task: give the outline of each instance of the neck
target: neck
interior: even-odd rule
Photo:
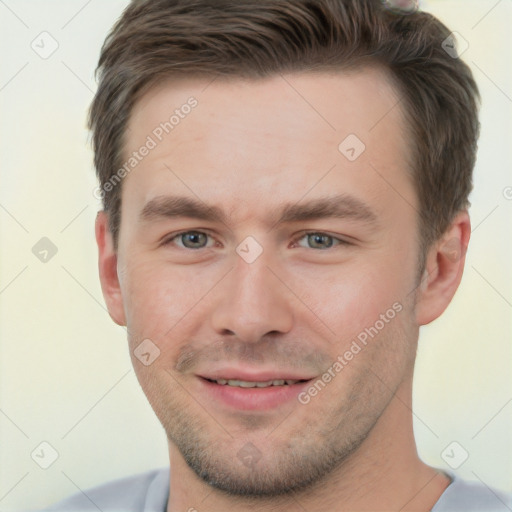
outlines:
[[[171,473],[170,480],[170,496],[167,512],[190,511],[224,512],[231,509],[241,512],[268,512],[285,509],[290,512],[327,510],[339,512],[384,510],[406,512],[431,510],[450,482],[447,476],[424,464],[418,457],[414,440],[411,411],[412,403],[412,381],[407,381],[402,384],[366,439],[348,458],[325,479],[306,491],[271,499],[261,498],[257,500],[228,496],[204,483],[188,466],[174,445],[169,443]]]

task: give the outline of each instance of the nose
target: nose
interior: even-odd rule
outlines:
[[[223,280],[222,286],[217,289],[217,297],[211,318],[213,328],[217,334],[235,336],[242,341],[249,343],[256,343],[265,335],[290,332],[293,322],[293,316],[290,297],[285,286],[275,275],[276,270],[268,268],[268,262],[262,255],[255,262],[249,263],[236,256],[234,267]]]

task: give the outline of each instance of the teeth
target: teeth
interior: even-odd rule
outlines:
[[[226,385],[245,388],[255,388],[253,387],[263,388],[271,386],[278,386],[289,385],[295,384],[299,380],[289,380],[291,379],[283,380],[272,380],[264,382],[245,381],[232,379],[228,380],[224,379],[216,379],[215,382],[221,385]]]

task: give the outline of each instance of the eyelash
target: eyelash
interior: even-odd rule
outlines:
[[[295,245],[301,240],[306,237],[310,235],[323,235],[327,236],[331,238],[336,242],[333,246],[323,249],[315,249],[319,251],[325,251],[341,245],[347,246],[352,245],[350,242],[342,238],[339,238],[324,232],[318,231],[307,231],[301,233],[300,236],[296,237],[292,243]],[[162,245],[165,246],[169,245],[175,240],[181,236],[188,233],[204,234],[208,237],[213,238],[209,233],[203,231],[193,230],[185,230],[187,231],[182,231],[173,235],[162,242]],[[206,249],[210,247],[202,247],[195,249],[184,247],[180,247],[180,248],[191,251],[198,251],[202,249]],[[313,247],[309,249],[315,250]]]

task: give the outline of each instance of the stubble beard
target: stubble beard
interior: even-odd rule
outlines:
[[[270,422],[255,415],[251,418],[247,411],[238,419],[236,432],[231,432],[222,423],[223,417],[209,406],[207,412],[199,396],[196,401],[175,381],[179,376],[171,378],[166,371],[160,372],[160,378],[150,373],[141,385],[165,430],[169,443],[178,450],[186,464],[204,483],[226,495],[247,500],[275,499],[308,491],[314,487],[323,485],[340,473],[367,438],[404,380],[412,377],[416,347],[417,328],[405,325],[390,325],[388,330],[375,338],[352,378],[346,380],[345,369],[307,405],[297,403],[295,407],[312,407],[305,420],[294,426],[294,413],[276,414]],[[242,458],[237,455],[240,449],[249,442],[259,450],[261,457],[251,466],[244,465]]]
[[[362,381],[375,380],[375,376],[364,372],[353,387],[361,391],[354,393],[335,408],[320,411],[293,429],[293,413],[286,418],[277,416],[274,425],[263,425],[258,417],[253,421],[247,416],[239,424],[244,426],[235,435],[223,428],[220,416],[214,420],[199,404],[200,414],[183,399],[168,394],[166,403],[154,404],[154,408],[166,432],[168,440],[180,453],[186,463],[203,482],[228,496],[250,499],[278,498],[307,491],[333,477],[334,473],[342,470],[352,454],[359,448],[372,430],[391,399],[395,391],[387,388],[379,393],[375,388],[362,385]],[[246,466],[237,452],[247,443],[251,443],[259,451],[261,458],[250,466]],[[316,399],[322,399],[322,393],[328,393],[325,389]]]

